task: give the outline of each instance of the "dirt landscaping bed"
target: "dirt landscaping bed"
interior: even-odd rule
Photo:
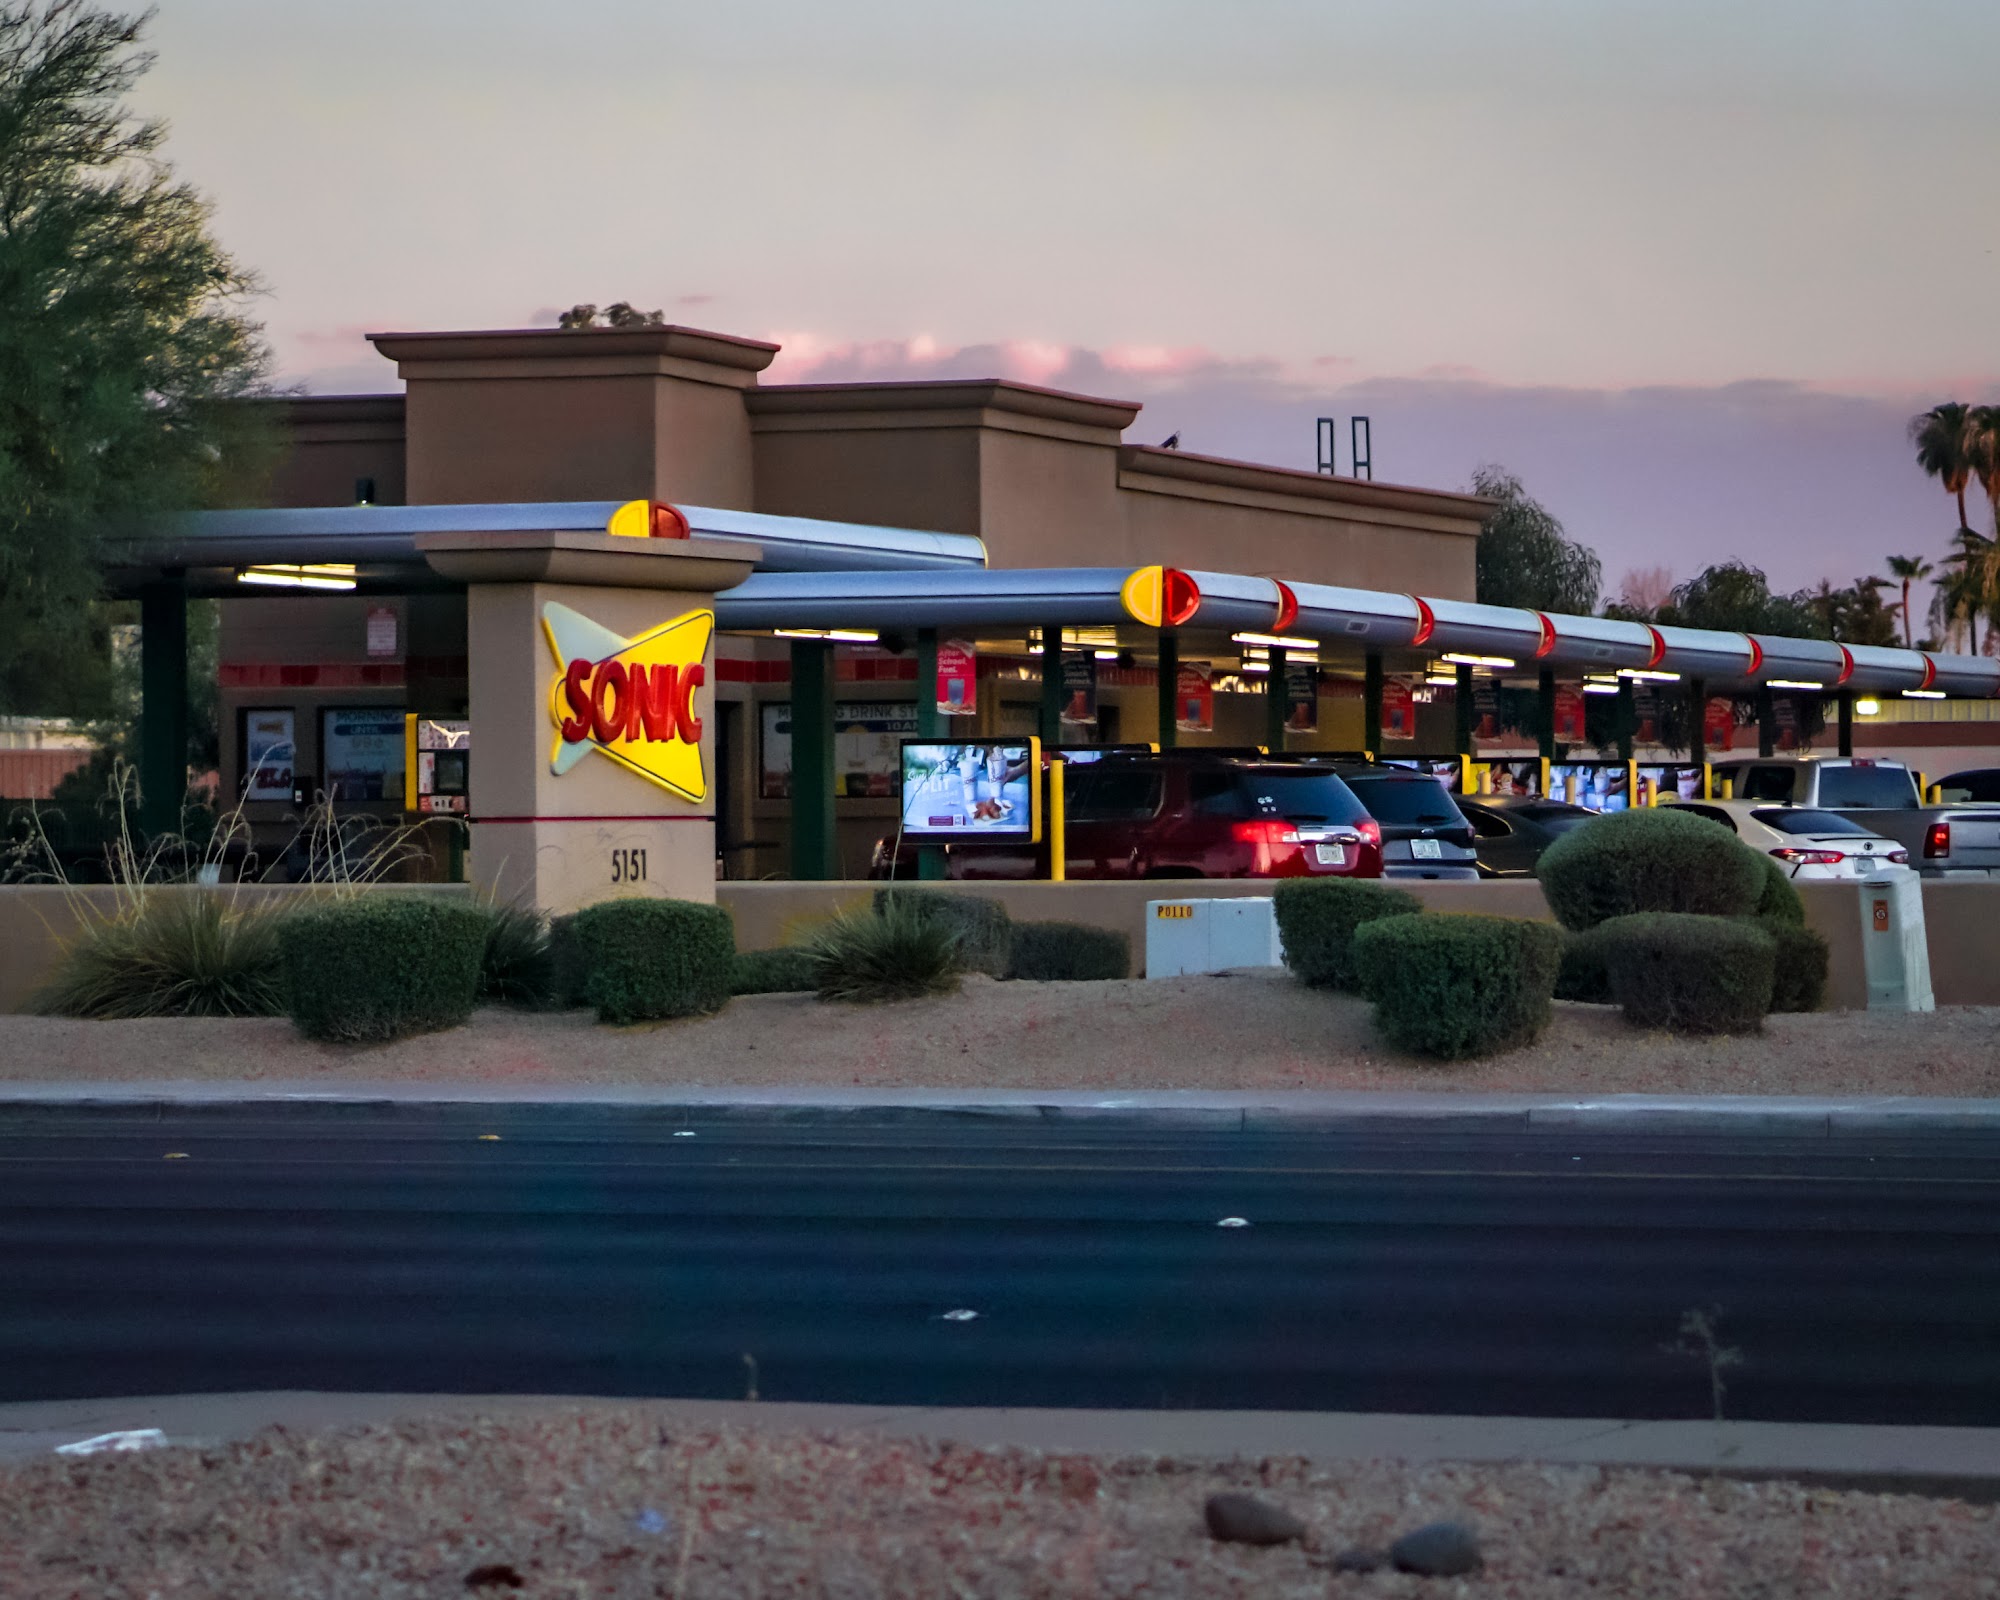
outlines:
[[[973,1600],[989,1597],[1181,1597],[1468,1596],[1517,1597],[1818,1596],[1943,1600],[1994,1593],[2000,1509],[1951,1501],[1591,1468],[1424,1466],[1054,1455],[848,1435],[666,1429],[638,1404],[586,1406],[529,1419],[428,1420],[310,1435],[272,1429],[234,1446],[40,1461],[0,1473],[0,1591],[15,1597],[356,1597],[537,1596]],[[1416,1526],[1448,1517],[1476,1530],[1483,1569],[1463,1578],[1335,1571],[1336,1559],[1357,1547],[1380,1549]],[[1248,1490],[1303,1520],[1305,1540],[1267,1548],[1213,1541],[1202,1523],[1207,1495]]]
[[[1558,1003],[1554,1027],[1532,1048],[1448,1067],[1395,1054],[1376,1037],[1365,1002],[1304,988],[1283,974],[1260,972],[1173,980],[1070,984],[966,980],[958,995],[885,1006],[833,1006],[803,995],[744,996],[714,1018],[627,1028],[603,1028],[584,1012],[550,1015],[486,1009],[466,1027],[366,1050],[308,1044],[283,1019],[95,1022],[0,1015],[0,1080],[472,1081],[495,1084],[804,1085],[1040,1089],[1400,1089],[1575,1093],[2000,1095],[2000,1008],[1956,1008],[1923,1015],[1853,1012],[1771,1016],[1760,1034],[1697,1041],[1635,1031],[1612,1009]]]

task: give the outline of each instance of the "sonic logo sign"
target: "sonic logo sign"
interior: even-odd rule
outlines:
[[[692,611],[628,640],[555,601],[543,606],[543,628],[558,668],[550,689],[550,715],[557,731],[551,754],[551,771],[561,776],[593,750],[690,802],[707,798],[700,747],[703,726],[694,709],[696,691],[706,682],[705,660],[715,624],[712,611]]]

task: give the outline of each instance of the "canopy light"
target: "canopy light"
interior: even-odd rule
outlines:
[[[1610,683],[1586,682],[1582,687],[1582,692],[1586,694],[1604,695],[1618,693],[1618,686]]]
[[[1767,681],[1766,687],[1777,689],[1804,690],[1822,690],[1824,686],[1823,682],[1807,680],[1790,680],[1772,679]]]
[[[1435,674],[1424,677],[1423,682],[1428,685],[1437,686],[1455,686],[1457,681],[1455,675]]]
[[[1239,632],[1231,635],[1232,643],[1261,646],[1271,648],[1318,650],[1319,640],[1303,637],[1265,634],[1250,632]]]
[[[1882,709],[1878,699],[1870,697],[1855,700],[1853,708],[1856,714],[1867,717],[1878,715]]]
[[[327,563],[323,564],[266,564],[245,568],[236,575],[239,583],[263,586],[343,591],[350,591],[356,588],[356,567],[352,564]]]
[[[1514,659],[1495,656],[1489,656],[1461,653],[1446,653],[1440,658],[1445,662],[1459,665],[1482,666],[1504,669],[1512,668],[1517,664]]]
[[[869,630],[845,629],[818,630],[814,629],[773,629],[774,637],[858,643],[878,643],[880,636],[878,632]]]
[[[1616,676],[1636,681],[1661,682],[1680,682],[1681,674],[1674,672],[1644,669],[1620,668]]]
[[[1121,653],[1116,649],[1100,648],[1093,651],[1094,659],[1101,661],[1116,661]]]
[[[1932,700],[1941,700],[1947,698],[1946,692],[1932,689],[1906,689],[1900,692],[1904,698],[1910,698]]]
[[[1245,659],[1241,664],[1240,671],[1246,674],[1268,674],[1271,669],[1268,660]]]

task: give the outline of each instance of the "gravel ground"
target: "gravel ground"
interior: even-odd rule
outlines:
[[[1287,1459],[1217,1463],[986,1450],[852,1435],[784,1435],[731,1430],[667,1433],[639,1407],[582,1407],[534,1419],[412,1422],[316,1435],[270,1430],[235,1446],[39,1462],[0,1473],[0,1591],[11,1597],[352,1597],[535,1596],[972,1600],[976,1597],[1439,1597],[1813,1597],[1930,1600],[1999,1594],[2000,1509],[1948,1501],[1588,1468],[1315,1465]],[[1468,1578],[1334,1574],[1332,1557],[1449,1516],[1479,1529],[1486,1567]],[[1205,1496],[1226,1488],[1252,1491],[1298,1514],[1310,1529],[1305,1543],[1266,1549],[1213,1543],[1201,1524]]]
[[[551,1015],[485,1010],[463,1028],[372,1049],[317,1046],[299,1039],[286,1020],[86,1022],[0,1015],[0,1079],[345,1079],[561,1084],[773,1085],[1059,1089],[1457,1089],[1482,1092],[2000,1095],[2000,1008],[1954,1008],[1924,1015],[1852,1012],[1772,1016],[1760,1035],[1697,1041],[1635,1031],[1612,1009],[1558,1004],[1555,1026],[1532,1048],[1449,1067],[1397,1055],[1376,1037],[1364,1002],[1306,989],[1281,974],[1261,973],[1093,984],[1000,983],[969,977],[957,995],[875,1008],[825,1004],[805,995],[745,996],[711,1019],[615,1029],[597,1025],[586,1012]]]

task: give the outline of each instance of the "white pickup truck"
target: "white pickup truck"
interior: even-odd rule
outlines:
[[[1840,811],[1879,834],[1896,840],[1908,849],[1910,865],[1926,876],[2000,877],[2000,805],[1971,803],[1926,807],[1913,770],[1900,763],[1855,757],[1804,757],[1725,761],[1713,765],[1714,793],[1770,803]]]

